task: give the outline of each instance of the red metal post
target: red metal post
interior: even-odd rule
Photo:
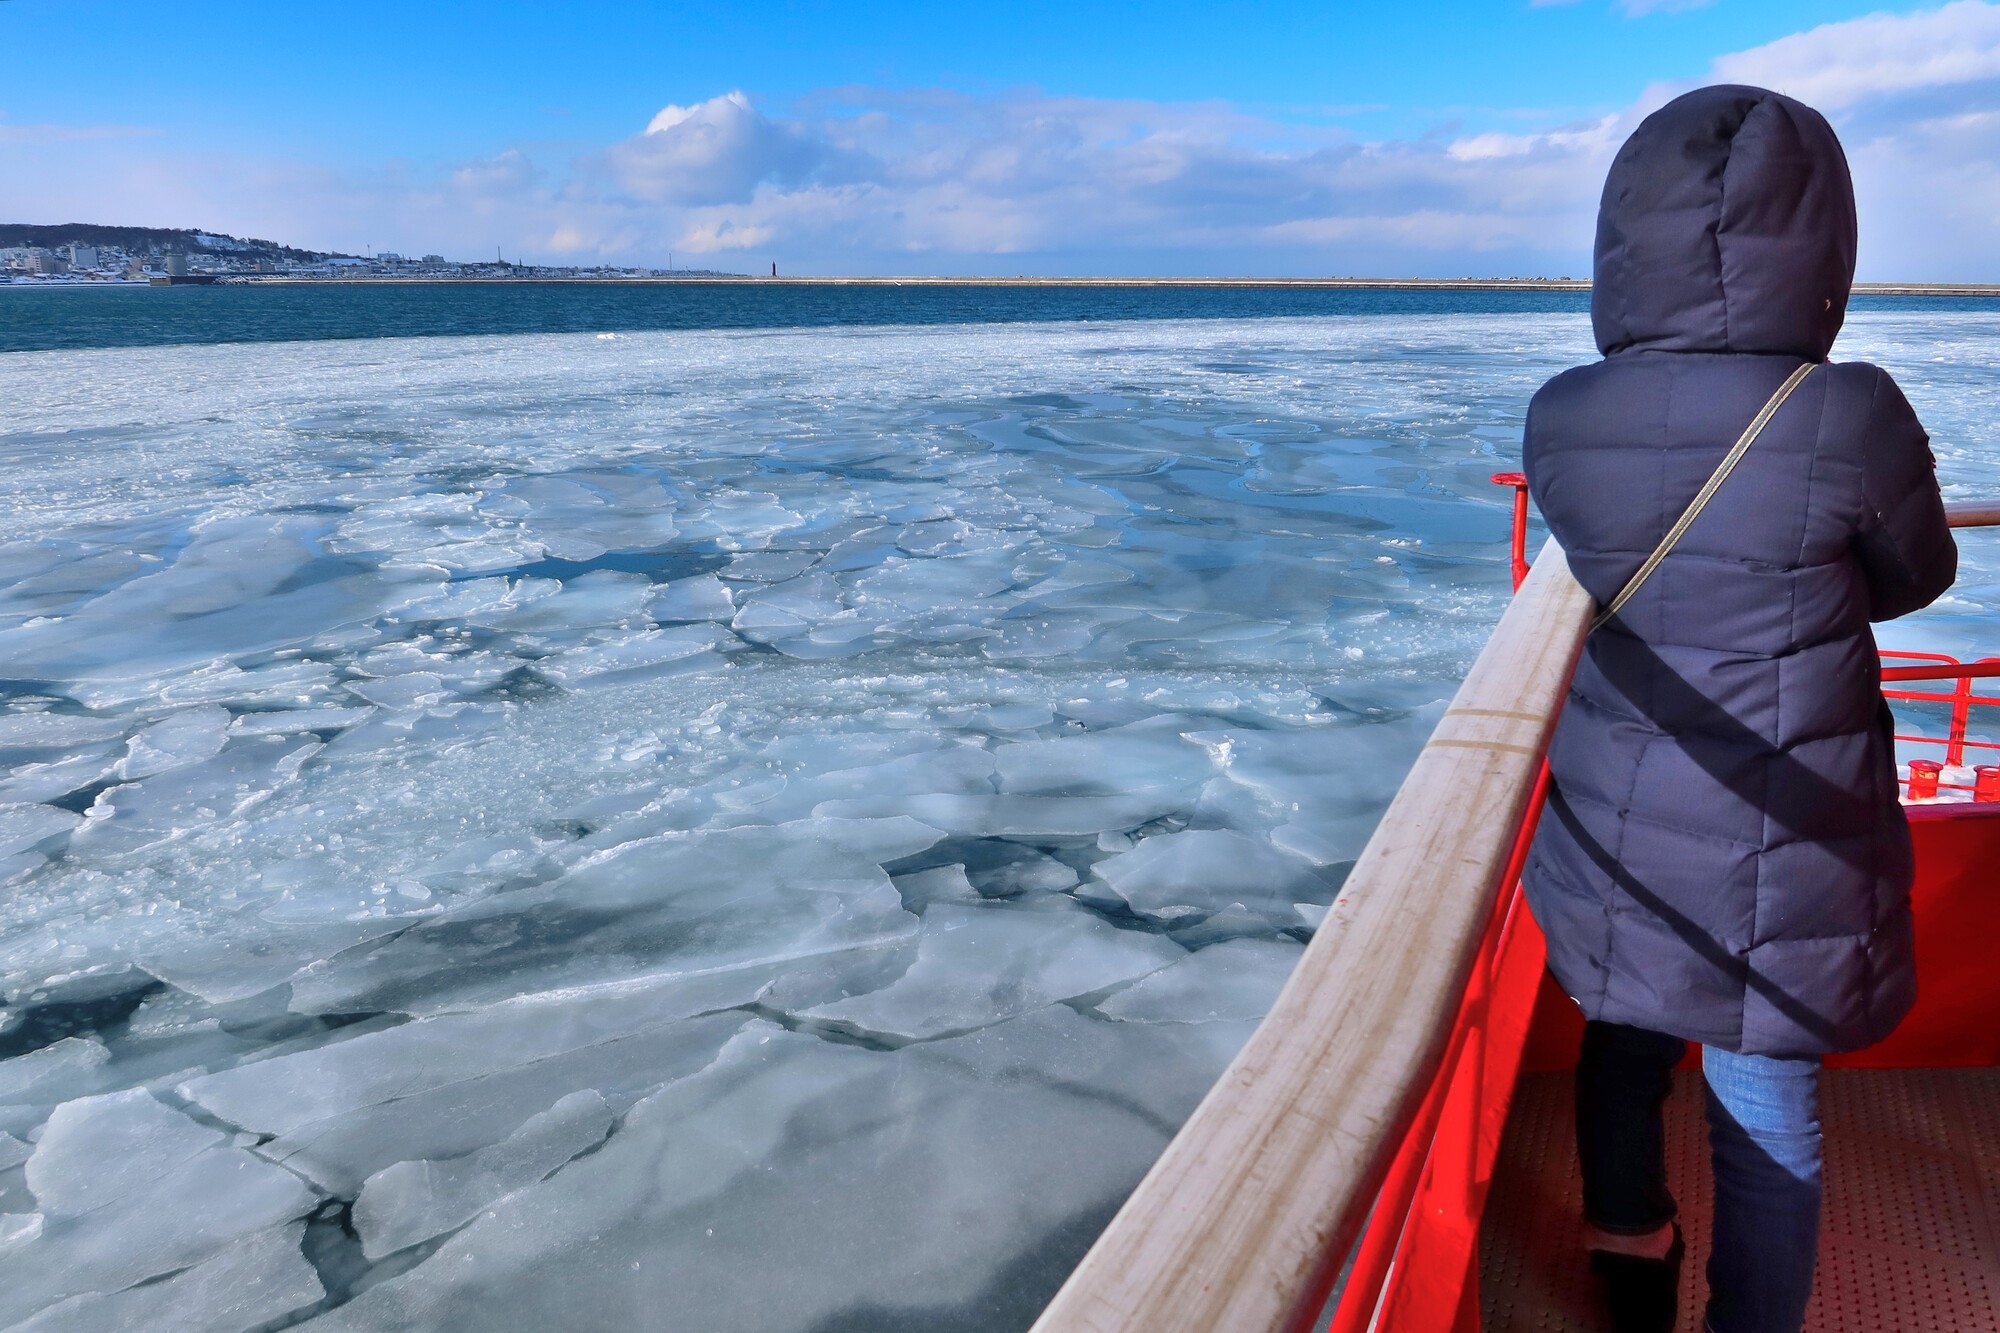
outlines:
[[[1530,567],[1525,557],[1528,511],[1527,479],[1522,472],[1495,473],[1491,479],[1495,484],[1514,487],[1514,495],[1511,544],[1511,567],[1514,587],[1518,590],[1527,575]]]
[[[1957,682],[1945,760],[1948,765],[1959,766],[1963,764],[1970,710],[1973,698],[1971,677],[1963,676]]]

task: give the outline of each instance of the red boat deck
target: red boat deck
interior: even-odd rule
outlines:
[[[2000,1068],[1955,1069],[1831,1069],[1824,1076],[1821,1105],[1827,1145],[1827,1191],[1820,1265],[1807,1333],[2000,1333]],[[1570,1075],[1561,1073],[1523,1074],[1498,1156],[1480,1239],[1481,1326],[1490,1333],[1599,1333],[1608,1326],[1581,1250],[1580,1183],[1574,1162]],[[1698,1072],[1678,1071],[1668,1111],[1669,1171],[1688,1245],[1679,1330],[1699,1331],[1708,1236],[1710,1187]]]

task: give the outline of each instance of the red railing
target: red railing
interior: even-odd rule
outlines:
[[[1932,799],[1940,789],[1972,793],[1974,800],[2000,799],[2000,772],[1992,765],[1976,765],[1973,783],[1944,780],[1941,769],[1967,767],[1967,751],[2000,753],[2000,742],[1972,738],[1969,734],[1974,708],[2000,708],[2000,694],[1981,694],[1973,689],[1974,680],[2000,678],[2000,658],[1989,658],[1967,664],[1947,655],[1883,650],[1883,697],[1893,701],[1946,705],[1950,710],[1945,737],[1897,733],[1898,743],[1943,747],[1944,757],[1938,768],[1912,766],[1909,793],[1912,799]],[[1952,679],[1956,683],[1949,692],[1886,688],[1890,683]],[[1885,665],[1892,660],[1925,664],[1899,667]],[[2000,713],[1990,715],[2000,722]]]

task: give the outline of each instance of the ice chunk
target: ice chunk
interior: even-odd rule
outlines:
[[[641,673],[655,673],[664,667],[693,665],[693,659],[707,655],[708,662],[720,664],[712,650],[726,646],[743,647],[733,637],[709,625],[649,630],[625,636],[612,643],[569,652],[536,662],[537,673],[564,684],[574,684],[587,680],[616,678],[623,680]]]
[[[1183,809],[1189,800],[1183,788],[1171,786],[1146,788],[1113,795],[1048,797],[1011,795],[945,794],[887,795],[829,801],[813,808],[815,816],[850,819],[906,816],[950,833],[973,837],[1085,838],[1106,831],[1131,829]]]
[[[637,1104],[602,1150],[574,1161],[544,1183],[501,1199],[419,1266],[369,1289],[314,1324],[331,1331],[475,1327],[496,1331],[629,1327],[671,1308],[679,1325],[709,1333],[799,1333],[826,1328],[1024,1328],[1248,1033],[1249,1024],[1111,1024],[1057,1006],[967,1036],[885,1053],[838,1045],[753,1022],[710,1067]],[[771,1255],[783,1255],[783,1282],[771,1281]]]
[[[46,758],[87,749],[97,749],[122,736],[126,728],[122,720],[51,712],[0,714],[0,750],[10,759],[29,757]]]
[[[1133,581],[1137,574],[1133,569],[1108,559],[1082,557],[1064,561],[1050,574],[1036,583],[1031,591],[1037,594],[1102,585],[1121,584]]]
[[[317,1273],[301,1252],[303,1222],[269,1229],[232,1244],[217,1255],[161,1280],[117,1292],[76,1295],[55,1303],[24,1323],[12,1326],[12,1333],[77,1333],[81,1330],[143,1330],[147,1333],[242,1333],[317,1303],[325,1294]]]
[[[1217,911],[1235,903],[1277,921],[1292,918],[1294,901],[1307,900],[1324,886],[1317,871],[1304,860],[1273,848],[1268,839],[1232,830],[1191,830],[1144,838],[1133,850],[1108,858],[1094,866],[1095,874],[1135,911],[1164,920]]]
[[[1355,859],[1434,725],[1438,708],[1432,705],[1377,722],[1288,731],[1234,729],[1191,733],[1189,738],[1209,749],[1224,777],[1256,797],[1277,823],[1294,826],[1273,840],[1322,866]]]
[[[119,765],[119,776],[129,781],[147,777],[207,760],[221,752],[228,733],[230,716],[226,709],[211,704],[187,709],[173,714],[147,728],[131,739],[127,755]]]
[[[54,1098],[36,1095],[38,1086],[70,1080],[102,1066],[111,1056],[104,1044],[91,1038],[67,1037],[53,1043],[0,1062],[0,1102],[31,1100],[50,1101]]]
[[[189,909],[169,907],[149,917],[150,930],[132,946],[137,962],[149,973],[210,1003],[226,1003],[250,998],[292,979],[302,968],[407,927],[407,919],[384,914],[364,915],[359,911],[342,911],[336,920],[281,921],[245,913],[223,926]]]
[[[238,708],[307,707],[332,695],[336,674],[332,666],[316,661],[275,661],[248,671],[224,660],[212,662],[157,687],[160,700],[178,704],[220,703]],[[99,682],[94,691],[109,701],[120,701],[133,696],[117,688],[116,682]],[[143,687],[137,697],[145,697],[152,691]]]
[[[1373,812],[1364,815],[1318,821],[1314,824],[1284,823],[1271,830],[1269,836],[1273,846],[1322,867],[1352,864],[1379,819]]]
[[[368,1177],[354,1205],[353,1222],[369,1258],[378,1258],[458,1227],[503,1196],[539,1181],[584,1150],[602,1142],[613,1126],[613,1111],[597,1091],[585,1090],[564,1096],[546,1111],[530,1118],[505,1140],[462,1157],[438,1161],[402,1161]]]
[[[554,595],[562,586],[560,580],[529,577],[510,579],[498,576],[411,587],[406,600],[391,605],[390,613],[400,621],[443,620],[474,621],[503,620],[514,611],[540,599]]]
[[[32,1148],[27,1144],[4,1133],[0,1133],[0,1171],[8,1170],[25,1162],[32,1153]]]
[[[328,707],[323,708],[250,713],[238,715],[230,725],[230,734],[234,736],[282,735],[308,731],[335,731],[363,723],[374,715],[376,710],[370,707]]]
[[[494,1005],[476,1012],[424,1019],[192,1079],[177,1091],[215,1116],[258,1134],[277,1136],[261,1150],[342,1195],[351,1195],[368,1176],[398,1161],[457,1157],[496,1142],[570,1092],[590,1088],[617,1102],[704,1065],[744,1020],[743,1014],[712,1012],[753,1002],[769,983],[769,975],[743,973],[586,997],[548,996]]]
[[[795,777],[780,777],[770,782],[716,793],[715,801],[730,813],[725,823],[778,822],[811,816],[831,800],[870,797],[882,793],[992,793],[993,758],[986,750],[970,745],[933,745],[914,753],[851,767],[860,748],[850,743],[837,745],[831,755],[812,755],[814,759],[841,765],[831,771],[803,772]],[[797,750],[787,754],[796,765]]]
[[[765,548],[778,533],[800,526],[804,520],[799,513],[785,507],[777,495],[766,492],[747,492],[726,487],[710,493],[703,504],[688,507],[680,529],[682,536],[691,539],[712,539],[720,549],[731,551],[759,550]]]
[[[242,814],[295,777],[300,767],[322,747],[315,741],[286,741],[282,736],[249,739],[205,762],[112,788],[100,795],[85,824],[72,835],[74,851],[81,855],[100,856],[135,851],[183,836],[198,826]]]
[[[42,1235],[13,1248],[9,1255],[10,1279],[0,1286],[0,1319],[17,1322],[63,1298],[92,1292],[110,1292],[214,1258],[237,1240],[299,1217],[313,1206],[316,1198],[296,1176],[230,1144],[228,1136],[160,1103],[145,1090],[135,1089],[68,1102],[54,1110],[26,1167],[27,1181],[46,1217]]]
[[[735,614],[735,603],[727,587],[713,573],[670,582],[654,594],[646,610],[654,620],[662,622],[695,621],[728,622]]]
[[[598,570],[566,581],[559,592],[499,617],[475,617],[471,623],[490,623],[514,632],[543,633],[616,624],[640,616],[654,586],[644,575]]]
[[[1201,949],[1172,966],[1149,975],[1095,1006],[1107,1016],[1126,1021],[1179,1023],[1262,1019],[1289,977],[1303,951],[1303,946],[1286,939],[1235,939]]]
[[[921,913],[934,903],[953,903],[968,905],[979,902],[982,896],[971,884],[961,862],[904,875],[896,876],[893,881],[907,908]]]
[[[957,607],[1004,591],[1013,585],[1012,556],[1003,550],[966,555],[952,555],[922,559],[892,558],[852,583],[853,605],[872,616],[930,616],[941,607]]]
[[[857,821],[820,818],[770,826],[666,833],[616,846],[589,858],[552,883],[496,894],[439,915],[365,954],[338,960],[323,972],[294,982],[294,1006],[310,1013],[390,1008],[418,1014],[546,990],[649,977],[692,976],[885,943],[914,933],[917,925],[880,866],[938,842],[938,831],[906,818]]]
[[[1204,916],[1171,914],[1165,919],[1170,934],[1176,942],[1191,950],[1201,950],[1222,942],[1247,937],[1266,937],[1275,929],[1288,928],[1294,924],[1289,917],[1273,917],[1268,910],[1254,911],[1240,903],[1232,902]]]
[[[968,879],[986,897],[1007,898],[1031,894],[1060,892],[1076,887],[1080,877],[1074,868],[1058,859],[1022,846],[989,841],[976,845],[988,851],[968,864]]]
[[[1179,946],[1161,936],[1116,928],[1087,909],[1057,899],[1036,910],[937,904],[926,911],[916,961],[902,978],[878,991],[804,1011],[802,1016],[846,1025],[869,1033],[915,1039],[984,1026],[1062,1000],[1103,990],[1159,970],[1187,957]]]
[[[450,695],[439,676],[428,672],[413,672],[408,674],[379,679],[352,681],[347,684],[346,689],[368,703],[391,709],[421,708],[443,701]]]
[[[733,582],[776,584],[794,579],[816,564],[820,557],[817,551],[761,551],[733,556],[726,567],[720,571],[719,577]]]
[[[42,804],[13,803],[0,805],[0,856],[8,856],[27,850],[73,829],[81,822],[80,817],[66,811]]]
[[[801,577],[760,589],[742,601],[730,624],[737,633],[755,642],[778,642],[801,633],[809,627],[839,616],[845,610],[839,586],[830,575],[820,573]]]
[[[41,1213],[0,1213],[0,1251],[21,1243],[38,1239],[46,1221]]]
[[[1156,787],[1176,779],[1191,793],[1211,775],[1213,765],[1201,747],[1182,737],[1188,721],[1174,716],[1087,735],[1001,745],[994,753],[997,774],[1002,792],[1053,795],[1113,794],[1137,787]]]
[[[0,782],[0,803],[36,803],[59,799],[112,778],[117,762],[106,755],[87,754],[48,763],[28,763],[14,766]]]
[[[158,686],[160,679],[218,659],[274,650],[335,628],[369,620],[395,593],[394,571],[361,572],[253,596],[231,575],[206,567],[191,573],[181,586],[153,585],[140,578],[92,602],[81,612],[55,624],[0,631],[0,649],[19,671],[69,679],[67,693],[92,707],[154,695],[172,701],[190,701]],[[260,583],[273,572],[282,583],[292,571],[281,567],[258,573],[253,582]],[[185,611],[218,599],[216,609]]]

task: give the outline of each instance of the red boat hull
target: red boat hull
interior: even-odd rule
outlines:
[[[1581,1014],[1544,969],[1544,939],[1516,892],[1496,915],[1461,1009],[1451,1052],[1385,1184],[1378,1205],[1394,1221],[1365,1235],[1350,1276],[1350,1296],[1338,1303],[1331,1333],[1477,1333],[1477,1243],[1479,1226],[1518,1072],[1573,1070],[1582,1034]],[[1909,808],[1918,871],[1913,894],[1920,982],[1918,1003],[1894,1034],[1875,1046],[1828,1060],[1839,1067],[1890,1068],[2000,1066],[2000,804],[1955,804]]]

